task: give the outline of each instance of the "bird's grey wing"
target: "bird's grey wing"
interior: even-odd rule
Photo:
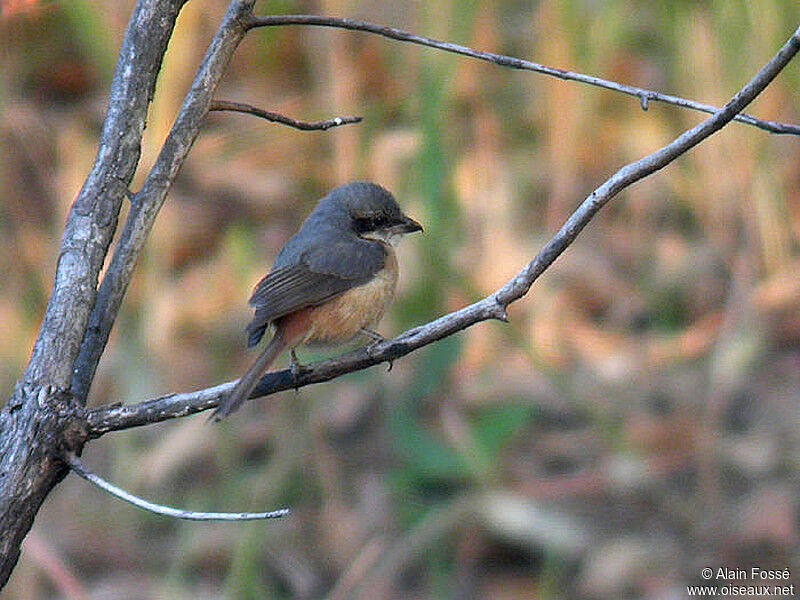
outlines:
[[[249,302],[255,309],[255,314],[247,329],[249,346],[254,346],[263,336],[269,324],[276,319],[301,309],[323,303],[351,288],[368,282],[385,265],[386,251],[380,243],[366,240],[348,240],[325,244],[319,244],[303,253],[294,265],[276,267],[256,285]]]

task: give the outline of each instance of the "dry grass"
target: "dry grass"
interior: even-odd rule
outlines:
[[[12,582],[0,598],[217,598],[223,589],[231,598],[644,598],[681,597],[706,565],[800,570],[797,511],[800,432],[800,142],[734,124],[663,171],[631,188],[602,213],[511,314],[511,325],[483,324],[400,361],[389,375],[378,368],[328,384],[251,403],[228,423],[207,427],[202,416],[108,437],[88,446],[85,461],[120,486],[157,501],[200,510],[261,510],[289,504],[295,515],[285,522],[247,525],[174,523],[140,513],[71,478],[57,488],[38,518]],[[365,123],[322,133],[298,132],[242,115],[213,113],[168,199],[131,288],[93,387],[91,404],[138,400],[170,391],[200,388],[239,376],[251,357],[245,351],[246,298],[280,247],[324,191],[351,178],[374,179],[390,188],[427,231],[401,248],[400,295],[381,331],[393,334],[492,291],[523,265],[585,195],[623,164],[654,150],[703,117],[654,104],[646,113],[630,98],[357,34],[296,27],[253,33],[238,52],[218,96],[310,120],[357,113]],[[125,27],[130,3],[16,1],[3,5],[0,92],[0,323],[0,381],[9,392],[24,368],[47,300],[66,212],[93,160],[116,50]],[[729,3],[567,2],[413,3],[404,11],[392,4],[327,1],[319,12],[368,19],[429,35],[720,105],[767,60],[796,27],[800,11],[793,0]],[[135,186],[159,149],[225,3],[220,0],[186,5],[162,71]],[[800,122],[800,65],[795,61],[753,106],[751,113],[774,120]]]

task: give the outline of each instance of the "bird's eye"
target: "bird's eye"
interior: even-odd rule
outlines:
[[[362,233],[371,232],[386,226],[388,222],[384,216],[378,215],[372,215],[370,216],[358,217],[354,219],[355,228],[357,232]]]
[[[359,233],[364,233],[372,231],[375,229],[374,219],[371,217],[356,217],[354,221],[355,230]]]

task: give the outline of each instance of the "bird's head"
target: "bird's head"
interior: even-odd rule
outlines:
[[[375,239],[389,243],[402,235],[423,230],[422,226],[415,220],[404,214],[391,193],[377,184],[366,182],[353,182],[335,189],[329,195],[347,214],[353,231],[360,237],[367,239]]]

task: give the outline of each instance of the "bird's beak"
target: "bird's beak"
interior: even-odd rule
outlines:
[[[403,214],[403,220],[392,228],[392,233],[404,234],[416,232],[422,232],[423,228],[420,223],[409,217]]]

